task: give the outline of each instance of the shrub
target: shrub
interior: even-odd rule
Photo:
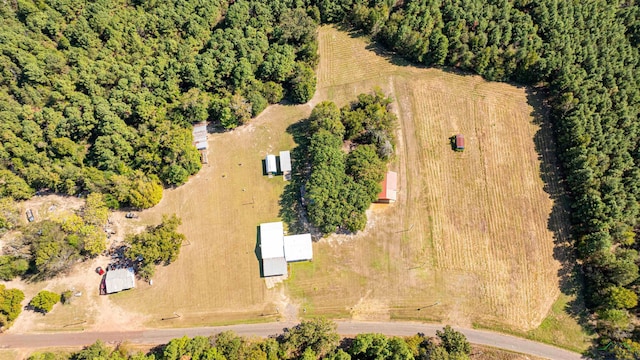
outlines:
[[[66,305],[71,303],[72,298],[73,296],[73,292],[70,290],[65,290],[65,291],[61,293],[60,299],[61,303]]]
[[[41,312],[45,314],[52,310],[53,306],[61,300],[61,296],[59,294],[51,292],[46,290],[42,290],[30,301],[29,305],[36,311]]]

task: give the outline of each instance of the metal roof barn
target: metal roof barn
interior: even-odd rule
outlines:
[[[311,260],[313,256],[311,234],[305,234],[284,236],[284,228],[282,222],[260,223],[260,250],[262,262],[263,276],[265,277],[283,275],[288,274],[287,265],[288,262]]]
[[[194,125],[192,133],[194,138],[193,143],[198,150],[205,150],[208,148],[207,137],[207,123],[199,123]]]
[[[290,155],[290,151],[280,151],[280,169],[282,173],[289,172],[292,170]]]
[[[260,224],[260,247],[264,277],[282,275],[287,274],[287,265],[284,255],[283,224],[282,222],[273,222]]]
[[[133,268],[127,268],[125,269],[119,269],[108,271],[105,276],[105,280],[106,292],[108,294],[130,289],[135,287],[135,276]]]
[[[284,257],[279,258],[274,258],[264,259],[262,264],[263,268],[263,276],[265,277],[274,276],[278,276],[287,274],[287,263]]]
[[[267,174],[276,174],[277,172],[276,159],[275,155],[270,154],[266,156],[265,161],[265,169]]]
[[[283,238],[284,229],[281,222],[275,222],[269,223],[260,224],[260,254],[262,258],[262,276],[272,276],[283,275],[287,273],[287,262],[284,258],[284,236]]]
[[[381,184],[382,190],[378,197],[378,202],[387,202],[385,203],[395,202],[397,198],[397,173],[392,171],[388,171],[385,175],[383,182]]]
[[[313,258],[312,241],[310,234],[300,234],[298,235],[284,236],[284,248],[285,258],[287,262],[303,261],[307,260],[311,260]]]
[[[260,225],[260,247],[262,259],[277,258],[284,258],[283,227],[283,222],[273,222],[271,223],[264,223]]]

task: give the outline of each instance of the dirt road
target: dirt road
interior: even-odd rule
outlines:
[[[119,332],[89,332],[46,334],[6,334],[0,336],[0,348],[14,348],[31,349],[60,346],[66,347],[88,345],[99,339],[112,344],[126,340],[133,343],[146,344],[159,344],[166,343],[171,339],[183,336],[208,336],[222,331],[231,330],[240,335],[264,337],[281,333],[284,328],[295,326],[294,323],[275,322],[277,323],[252,324],[214,327],[170,329],[158,329],[141,331]],[[469,329],[457,329],[466,335],[469,341],[475,344],[485,345],[526,354],[557,360],[577,360],[582,359],[582,355],[548,345],[494,332]],[[441,329],[442,325],[425,324],[408,322],[365,322],[337,321],[338,332],[343,335],[354,335],[360,333],[382,333],[388,335],[407,336],[422,333],[428,336],[434,336],[436,330]]]

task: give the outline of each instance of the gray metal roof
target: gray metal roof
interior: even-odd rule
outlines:
[[[287,274],[287,263],[284,257],[274,258],[263,259],[263,275],[264,277],[284,275]]]
[[[135,287],[135,276],[133,268],[129,268],[125,269],[119,269],[107,271],[105,278],[106,294],[118,292],[124,290],[130,289]]]
[[[279,156],[280,154],[280,168],[281,172],[290,172],[292,169],[290,156],[290,152],[288,151],[280,151]]]
[[[269,174],[270,173],[274,174],[277,173],[276,160],[276,159],[275,155],[270,154],[266,156],[265,161],[266,172]]]
[[[207,149],[208,145],[207,140],[207,127],[206,123],[200,123],[194,125],[192,134],[194,139],[194,144],[198,150],[202,150]]]

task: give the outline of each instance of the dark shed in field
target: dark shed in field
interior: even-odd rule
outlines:
[[[465,147],[464,140],[464,136],[461,134],[457,134],[455,140],[456,150],[460,151],[464,150],[464,145]]]

